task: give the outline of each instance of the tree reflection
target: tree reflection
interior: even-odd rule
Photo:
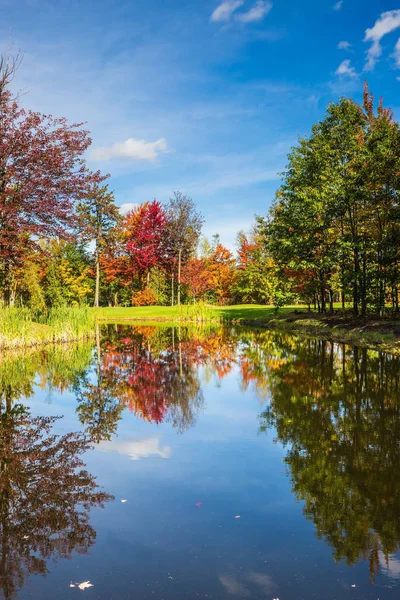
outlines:
[[[348,564],[355,564],[358,560],[368,558],[372,581],[379,570],[379,550],[387,557],[398,550],[400,538],[400,391],[400,359],[364,349],[344,347],[326,341],[310,340],[298,344],[290,358],[269,374],[271,397],[270,407],[263,413],[262,430],[275,426],[280,441],[288,447],[286,461],[289,467],[294,491],[298,498],[305,501],[304,513],[314,521],[319,537],[323,537],[333,546],[335,560],[345,559]]]
[[[136,415],[145,420],[156,423],[168,421],[181,432],[194,424],[196,417],[204,402],[200,381],[196,367],[190,355],[186,350],[178,334],[169,329],[161,331],[151,327],[147,328],[124,329],[118,336],[104,344],[101,359],[101,378],[107,389]]]
[[[20,404],[12,405],[8,391],[3,390],[1,406],[0,425],[0,587],[6,600],[14,598],[28,574],[44,574],[48,573],[47,560],[70,557],[72,552],[85,553],[94,542],[96,534],[89,522],[90,507],[102,505],[112,497],[98,489],[94,477],[87,472],[81,456],[89,447],[87,440],[80,434],[55,435],[51,429],[57,417],[31,417],[26,409]]]

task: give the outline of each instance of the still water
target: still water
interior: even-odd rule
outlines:
[[[62,346],[20,355],[5,354],[0,357],[1,418],[0,443],[0,594],[7,599],[69,600],[82,597],[105,600],[277,599],[281,600],[400,599],[400,359],[376,352],[273,332],[241,329],[200,329],[110,326],[99,331],[95,342],[73,346]]]

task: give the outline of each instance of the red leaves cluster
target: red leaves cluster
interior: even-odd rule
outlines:
[[[91,142],[88,132],[78,124],[69,125],[65,118],[58,119],[22,109],[6,90],[0,97],[0,260],[7,260],[14,265],[23,253],[26,247],[34,245],[34,239],[52,236],[67,237],[73,222],[73,211],[75,202],[84,198],[89,186],[104,179],[99,172],[93,173],[88,170],[83,156]]]
[[[167,251],[167,216],[162,206],[156,199],[141,206],[128,216],[126,222],[128,226],[126,230],[127,240],[127,249],[132,261],[132,268],[143,276],[149,272],[154,266],[165,266],[168,258]]]

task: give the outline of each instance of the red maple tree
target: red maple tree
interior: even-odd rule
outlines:
[[[143,205],[137,209],[133,215],[128,216],[127,222],[131,225],[128,235],[127,248],[132,261],[132,269],[138,273],[141,278],[149,275],[150,270],[155,266],[165,266],[168,261],[167,242],[166,244],[167,232],[166,224],[167,222],[167,217],[162,206],[155,198],[152,202]]]
[[[88,131],[82,128],[82,124],[69,124],[65,118],[55,118],[22,108],[17,99],[13,98],[8,88],[12,74],[7,74],[7,65],[0,63],[0,259],[2,275],[6,290],[6,300],[10,300],[8,291],[14,268],[21,260],[26,250],[36,245],[38,239],[54,236],[68,237],[74,222],[74,208],[75,202],[84,198],[90,185],[100,182],[105,179],[99,172],[93,173],[87,167],[83,156],[91,142]]]

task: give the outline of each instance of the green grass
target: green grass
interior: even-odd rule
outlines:
[[[249,305],[215,306],[203,306],[203,308],[197,311],[197,305],[183,305],[179,308],[178,306],[118,307],[116,308],[112,307],[93,309],[97,320],[111,322],[142,321],[150,322],[152,321],[177,322],[183,320],[189,321],[206,320],[227,320],[231,321],[252,320],[259,320],[273,317],[275,314],[275,310],[273,306],[258,305]],[[305,310],[304,306],[293,305],[285,307],[279,310],[279,315],[287,314],[296,310]]]

